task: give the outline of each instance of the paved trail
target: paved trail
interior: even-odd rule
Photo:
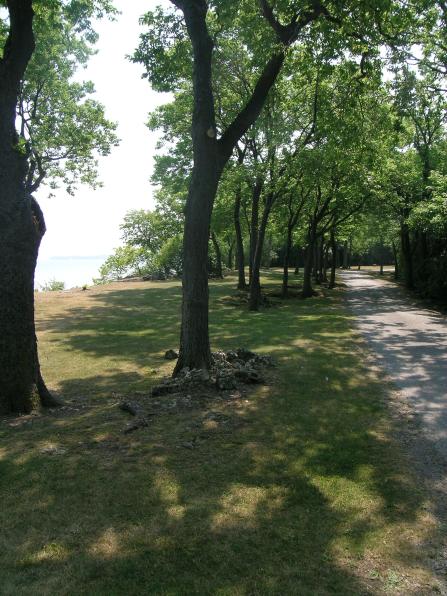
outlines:
[[[397,286],[391,282],[373,277],[361,272],[349,271],[341,274],[344,283],[348,286],[347,297],[349,307],[356,316],[358,327],[395,384],[399,387],[413,410],[418,414],[425,436],[447,460],[447,318],[430,310],[422,309]]]

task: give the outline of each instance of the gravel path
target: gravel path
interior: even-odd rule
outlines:
[[[435,447],[442,459],[447,463],[447,318],[433,311],[422,308],[396,285],[386,280],[376,278],[362,272],[348,271],[339,275],[348,288],[347,295],[348,304],[357,320],[357,326],[393,382],[401,391],[402,396],[419,419],[424,439]]]

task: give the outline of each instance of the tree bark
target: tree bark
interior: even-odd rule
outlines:
[[[329,288],[332,289],[335,287],[336,272],[337,254],[336,244],[335,233],[334,229],[331,229],[330,236],[330,243],[332,255],[331,264],[331,272],[330,277]]]
[[[258,177],[255,182],[252,192],[252,202],[250,228],[250,251],[249,274],[249,284],[251,285],[256,250],[258,245],[259,233],[259,204],[264,182],[262,178]]]
[[[9,31],[0,62],[0,280],[0,412],[29,413],[40,400],[45,406],[51,400],[40,373],[34,318],[34,274],[40,242],[45,230],[42,212],[26,188],[27,156],[20,145],[15,126],[16,109],[19,95],[19,88],[29,61],[34,51],[32,0],[8,0],[7,4],[10,20]]]
[[[406,224],[402,224],[401,229],[401,246],[403,261],[403,268],[404,278],[405,284],[408,289],[414,289],[413,262],[413,252],[411,243],[410,234],[408,228]]]
[[[314,255],[314,249],[316,238],[316,231],[312,226],[308,235],[308,241],[306,249],[304,268],[303,280],[302,297],[307,298],[313,296],[312,279],[312,270]]]
[[[183,287],[182,320],[179,357],[173,374],[177,374],[185,367],[208,370],[211,365],[211,354],[209,340],[208,305],[209,296],[207,264],[211,214],[220,176],[216,130],[214,102],[212,87],[212,62],[213,44],[206,25],[207,6],[205,2],[193,3],[184,3],[183,10],[186,24],[193,48],[193,77],[194,103],[192,125],[192,133],[194,162],[185,212],[185,220],[183,246],[184,262],[182,283]]]
[[[343,269],[348,269],[348,243],[346,240],[343,245]]]
[[[399,270],[398,257],[398,253],[396,245],[394,241],[393,240],[392,245],[394,260],[395,269],[394,272],[394,278],[396,281],[399,277]]]
[[[322,277],[322,281],[326,284],[328,280],[327,277],[328,261],[328,257],[329,245],[325,245],[323,241],[323,264]]]
[[[283,270],[282,293],[282,297],[287,299],[288,293],[289,271],[289,266],[290,254],[292,246],[292,234],[293,230],[291,227],[290,222],[287,229],[285,250],[284,259]]]
[[[228,245],[228,256],[227,263],[228,269],[232,270],[234,267],[234,259],[233,255],[234,245],[234,238]]]
[[[241,188],[238,188],[235,199],[234,212],[234,222],[236,237],[236,259],[238,274],[238,289],[245,290],[247,286],[245,275],[245,258],[243,238],[240,220],[240,212],[242,196]]]
[[[269,217],[275,198],[274,194],[272,192],[267,196],[258,233],[258,239],[255,251],[252,269],[252,275],[250,289],[249,310],[254,311],[259,310],[261,300],[260,269],[262,258],[265,236]]]
[[[217,277],[223,279],[222,256],[220,246],[217,239],[216,235],[213,230],[211,233],[211,237],[214,249],[216,256],[216,273]]]

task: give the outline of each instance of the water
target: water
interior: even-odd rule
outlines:
[[[91,285],[93,278],[99,277],[99,268],[103,264],[107,257],[100,255],[95,256],[83,257],[76,256],[66,257],[54,257],[39,259],[37,264],[35,278],[35,288],[39,290],[41,285],[52,280],[63,281],[66,289],[84,285],[84,284]]]

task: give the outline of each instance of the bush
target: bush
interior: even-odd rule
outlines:
[[[52,280],[47,281],[40,285],[40,289],[45,292],[52,291],[61,291],[65,289],[65,282],[61,281],[57,281],[56,279],[52,279]]]
[[[157,275],[162,278],[164,278],[181,275],[183,270],[183,241],[182,236],[178,235],[169,239],[164,243],[156,256],[155,256],[152,274]]]

